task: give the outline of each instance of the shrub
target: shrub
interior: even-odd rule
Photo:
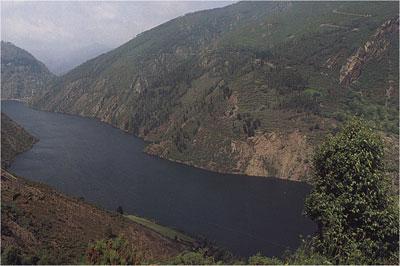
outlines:
[[[302,243],[300,247],[292,254],[289,254],[284,258],[285,264],[298,265],[331,265],[332,263],[324,256],[317,252],[313,246],[313,239],[307,239],[302,241]]]
[[[167,264],[176,265],[206,265],[215,264],[214,258],[210,256],[207,256],[206,252],[199,250],[201,251],[186,251],[179,254],[169,261]]]
[[[14,247],[10,246],[9,246],[5,248],[1,255],[1,264],[4,265],[14,265],[21,264],[22,262],[21,255],[19,251],[19,250]]]
[[[143,261],[143,256],[134,246],[129,243],[122,237],[118,237],[114,239],[100,240],[89,246],[86,253],[86,262],[89,264],[105,264],[109,265],[111,264],[115,265],[136,264],[141,264]]]
[[[266,257],[261,255],[261,253],[257,253],[257,254],[250,257],[249,256],[248,263],[248,264],[253,265],[282,265],[283,263],[282,261],[274,257],[272,258]]]

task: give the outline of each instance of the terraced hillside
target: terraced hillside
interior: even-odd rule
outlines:
[[[310,155],[315,145],[329,132],[335,131],[343,121],[354,115],[361,116],[370,121],[386,137],[391,171],[396,172],[398,161],[396,146],[398,134],[398,2],[240,2],[227,7],[187,14],[143,33],[120,47],[85,63],[55,81],[49,89],[34,98],[31,105],[41,109],[98,118],[150,141],[145,150],[160,157],[216,171],[296,179],[304,178],[309,174]]]
[[[1,41],[1,99],[12,99],[27,100],[37,93],[37,91],[45,88],[51,80],[56,77],[48,70],[46,66],[29,53],[9,42],[5,42]]]

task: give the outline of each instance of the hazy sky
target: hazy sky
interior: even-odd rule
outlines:
[[[10,41],[32,53],[41,60],[46,61],[62,56],[68,56],[74,51],[97,44],[107,47],[114,48],[129,40],[139,33],[174,18],[194,11],[225,6],[233,2],[213,1],[185,1],[160,1],[156,2],[122,1],[95,1],[87,2],[79,1],[25,2],[5,1],[1,0],[1,36],[2,40]]]

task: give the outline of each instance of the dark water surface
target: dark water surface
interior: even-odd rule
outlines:
[[[65,193],[75,196],[83,196],[85,200],[99,205],[110,210],[115,210],[120,204],[126,212],[152,219],[161,224],[182,230],[192,235],[202,235],[239,255],[247,256],[260,251],[266,255],[279,256],[287,248],[296,248],[299,243],[299,235],[311,234],[315,227],[309,220],[302,216],[304,198],[311,188],[303,183],[285,181],[277,179],[213,173],[160,159],[143,153],[144,141],[96,120],[61,114],[38,111],[29,108],[21,103],[13,101],[4,101],[1,110],[40,140],[32,149],[17,157],[10,170],[19,175],[48,184]]]

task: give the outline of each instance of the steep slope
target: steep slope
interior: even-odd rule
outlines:
[[[5,114],[1,112],[1,167],[4,168],[8,167],[18,154],[30,149],[37,139],[26,131],[19,125],[13,121]]]
[[[351,115],[358,115],[374,122],[376,128],[395,140],[398,132],[398,2],[241,2],[227,7],[193,13],[170,21],[142,34],[120,47],[85,63],[66,74],[51,88],[33,100],[31,104],[42,109],[98,118],[139,136],[150,142],[145,151],[165,158],[216,171],[300,179],[308,174],[311,150],[323,137]]]
[[[81,200],[63,195],[47,186],[21,178],[2,170],[1,175],[1,244],[2,257],[24,264],[82,264],[89,244],[97,240],[108,239],[111,234],[120,235],[135,247],[136,252],[141,253],[143,261],[161,261],[171,257],[183,250],[183,246],[175,242],[171,241],[123,216],[102,210]],[[1,261],[6,264],[11,262]]]
[[[44,64],[39,61],[26,51],[16,46],[9,42],[5,42],[1,41],[1,99],[20,99],[25,100],[36,94],[39,90],[44,89],[55,76],[48,70]]]
[[[66,196],[43,184],[32,182],[17,176],[3,169],[3,166],[8,166],[17,154],[30,148],[36,139],[2,112],[1,129],[1,151],[2,155],[1,184],[1,251],[3,264],[76,264],[84,262],[85,253],[90,243],[98,240],[107,239],[113,236],[120,236],[127,240],[129,244],[134,246],[137,254],[141,254],[140,259],[147,262],[153,262],[162,261],[175,255],[187,247],[176,241],[171,241],[157,233],[138,224],[123,216],[100,209],[79,199]]]

